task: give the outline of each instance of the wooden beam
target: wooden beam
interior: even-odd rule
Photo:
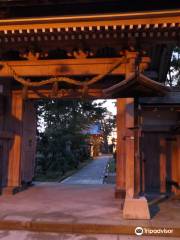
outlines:
[[[107,71],[118,61],[122,61],[122,64],[111,72],[114,75],[124,75],[126,72],[126,66],[127,60],[124,58],[103,58],[101,59],[77,59],[55,60],[47,60],[25,61],[12,61],[0,62],[0,66],[4,66],[0,70],[0,77],[12,77],[11,71],[8,66],[9,66],[15,71],[18,76],[27,77],[41,77],[45,76],[49,77],[60,76],[67,76],[71,75],[78,76],[88,76],[101,74]]]
[[[145,132],[149,132],[150,134],[150,132],[154,133],[152,132],[166,133],[170,131],[170,126],[165,126],[161,124],[162,125],[146,125],[142,126],[142,131]]]
[[[1,132],[0,133],[0,139],[13,139],[14,135],[12,132],[7,132],[3,131]]]
[[[61,99],[59,98],[77,99],[85,97],[85,98],[94,99],[104,99],[105,97],[100,89],[88,89],[85,96],[84,94],[83,96],[83,89],[62,89],[58,90],[56,97],[53,97],[52,94],[52,90],[50,89],[46,90],[42,89],[38,90],[28,90],[27,93],[27,99],[34,99],[51,98]],[[22,97],[23,95],[23,90],[13,90],[13,93],[18,95]]]

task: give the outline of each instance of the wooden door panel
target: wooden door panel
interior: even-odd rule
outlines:
[[[144,135],[143,144],[143,153],[144,157],[143,162],[144,160],[144,178],[145,184],[144,182],[145,192],[159,192],[160,190],[160,163],[159,159],[160,153],[160,146],[159,135],[157,134],[151,133],[147,133]]]

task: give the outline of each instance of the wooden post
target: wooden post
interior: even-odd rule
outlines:
[[[134,133],[134,99],[132,98],[127,98],[126,101],[126,117],[125,115],[126,123],[126,139],[125,143],[126,157],[126,197],[133,197],[134,195],[134,182],[135,178],[134,173],[135,163],[134,161],[135,157],[134,152],[135,148]]]
[[[135,144],[137,140],[138,135],[136,134],[135,133],[135,116],[134,99],[129,97],[126,101],[126,126],[127,130],[126,135],[126,141],[125,145],[126,153],[126,195],[123,212],[123,217],[126,219],[150,219],[150,215],[147,201],[145,197],[138,198],[137,194],[135,194],[135,181],[137,170],[136,172],[135,165],[135,155],[136,151]]]
[[[140,182],[141,186],[141,189],[140,189],[143,194],[145,191],[145,161],[144,156],[145,158],[144,153],[144,151],[142,151],[141,154],[141,181],[140,179],[141,183]]]
[[[3,148],[1,144],[0,145],[0,190],[2,186],[3,170],[3,158],[2,160]]]
[[[179,187],[180,185],[180,135],[177,135],[177,144],[178,148],[177,159],[177,180]],[[180,190],[178,190],[177,193],[178,197],[180,194]]]
[[[160,149],[161,147],[160,152],[160,191],[161,193],[165,193],[166,191],[166,175],[167,177],[166,170],[166,140],[162,138],[160,140]]]
[[[116,182],[115,197],[118,198],[124,199],[125,197],[125,136],[126,132],[125,123],[125,114],[126,104],[126,100],[125,98],[123,99],[117,99],[117,139],[116,158]]]
[[[172,181],[178,184],[179,186],[180,182],[180,172],[179,174],[180,166],[180,135],[177,135],[176,138],[178,140],[174,141],[173,140],[172,146],[172,150],[171,167],[171,181]],[[172,191],[175,195],[179,195],[180,194],[180,190],[175,186],[172,186]]]
[[[2,186],[3,170],[3,144],[1,138],[0,139],[0,190]],[[0,133],[3,129],[3,120],[4,114],[3,110],[4,106],[3,101],[3,96],[1,94],[1,90],[0,93]],[[0,91],[2,87],[1,86],[0,84]]]
[[[23,101],[21,95],[12,93],[11,117],[11,123],[10,121],[11,126],[11,130],[14,134],[14,138],[11,145],[9,154],[8,167],[7,182],[7,186],[3,191],[3,193],[13,193],[15,189],[21,186],[21,153],[22,133],[22,127],[23,107]]]
[[[36,116],[36,110],[34,106],[34,102],[32,100],[28,100],[24,102],[23,124],[22,142],[21,157],[21,168],[22,178],[22,182],[25,186],[31,183],[34,175],[35,162],[36,148],[36,130],[37,126],[36,125],[37,121]]]
[[[138,101],[135,101],[134,108],[134,144],[135,164],[135,175],[134,182],[135,186],[134,187],[135,195],[138,196],[141,190],[141,179],[142,167],[140,162],[141,160],[140,153],[141,151],[140,146],[142,149],[141,142],[141,119],[139,115],[139,106]]]

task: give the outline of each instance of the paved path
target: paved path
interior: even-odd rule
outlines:
[[[92,161],[92,162],[70,177],[61,182],[61,183],[66,184],[103,184],[103,182],[104,172],[107,165],[108,161],[110,158],[110,156],[101,156]]]

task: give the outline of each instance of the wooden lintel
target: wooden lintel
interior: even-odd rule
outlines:
[[[105,97],[100,89],[88,89],[86,96],[83,95],[83,89],[76,89],[78,90],[72,89],[60,89],[57,93],[55,97],[52,96],[52,90],[45,90],[43,89],[39,90],[35,89],[37,90],[28,90],[27,95],[29,100],[30,99],[37,99],[48,98],[52,98],[61,99],[59,98],[77,99],[85,97],[87,99],[87,98],[92,99],[100,99],[105,98]],[[13,90],[13,94],[19,95],[23,96],[23,91],[21,90]]]
[[[0,139],[12,139],[14,137],[13,133],[9,132],[3,132],[5,131],[1,132],[0,133]]]
[[[119,62],[123,62],[118,67],[113,70],[110,74],[117,75],[126,75],[127,64],[131,63],[127,60],[132,58],[131,54],[126,57],[118,58],[105,58],[97,59],[99,58],[87,59],[74,59],[52,60],[40,60],[30,61],[26,60],[20,61],[5,61],[7,62],[1,61],[0,64],[1,68],[0,69],[0,77],[11,77],[12,74],[9,68],[12,68],[18,76],[26,77],[25,76],[31,77],[54,76],[90,76],[95,75],[102,74],[106,72],[115,64]],[[149,58],[143,57],[141,64],[141,68],[144,69],[149,62]]]
[[[142,132],[169,132],[171,130],[169,126],[157,125],[144,125],[142,129]]]
[[[115,58],[113,59],[78,59],[56,60],[48,60],[26,61],[16,61],[0,62],[0,63],[3,67],[0,71],[0,77],[11,77],[11,71],[10,71],[8,66],[10,66],[16,73],[19,76],[39,77],[46,76],[57,76],[62,75],[60,76],[78,75],[76,76],[92,75],[101,74],[109,69],[114,64],[121,59]],[[116,69],[111,73],[115,74],[125,74],[125,64],[122,64]]]

